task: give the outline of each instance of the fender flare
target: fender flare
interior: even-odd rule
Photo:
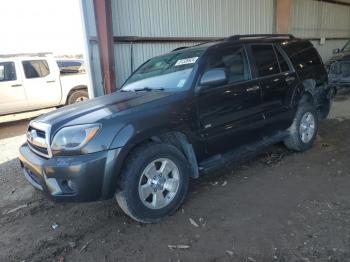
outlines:
[[[292,107],[294,107],[298,106],[299,103],[302,98],[305,94],[308,94],[312,100],[312,101],[314,104],[317,100],[316,81],[312,79],[306,79],[299,83],[295,88],[293,92],[293,94],[291,102]]]

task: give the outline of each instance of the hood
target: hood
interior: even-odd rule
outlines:
[[[55,130],[54,126],[59,127],[66,125],[75,125],[80,124],[93,123],[105,118],[110,118],[129,109],[134,109],[154,101],[161,99],[170,95],[171,93],[160,91],[153,91],[149,92],[118,92],[108,95],[103,96],[79,103],[64,107],[49,113],[42,115],[35,120],[51,125]]]

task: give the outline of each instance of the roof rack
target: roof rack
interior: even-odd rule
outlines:
[[[240,40],[246,38],[272,38],[279,39],[283,38],[284,39],[286,38],[291,39],[295,39],[294,35],[290,34],[248,34],[244,35],[234,35],[227,38],[226,41],[235,41]]]

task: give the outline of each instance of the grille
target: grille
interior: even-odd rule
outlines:
[[[35,122],[31,122],[28,128],[27,135],[27,142],[31,150],[35,153],[46,158],[50,158],[50,152],[48,144],[49,130],[49,129],[48,125],[41,123]]]

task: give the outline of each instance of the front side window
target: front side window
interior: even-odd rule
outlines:
[[[255,60],[255,61],[259,76],[263,77],[280,73],[278,63],[275,52],[272,45],[252,45],[252,54]]]
[[[237,47],[233,48],[219,49],[210,54],[208,59],[207,70],[211,69],[220,68],[224,68],[228,79],[228,84],[244,81],[251,79],[250,67],[243,47]]]
[[[176,91],[184,89],[195,65],[205,50],[198,49],[196,50],[192,50],[172,53],[151,59],[134,72],[134,73],[125,83],[121,89],[125,91],[133,91],[146,88],[149,89],[160,89]]]
[[[24,70],[25,76],[27,79],[38,78],[44,77],[50,74],[50,72],[48,64],[46,60],[27,60],[29,61],[24,61],[22,62]]]
[[[17,80],[16,72],[15,67],[15,66],[14,62],[0,62],[0,82],[12,81]]]

